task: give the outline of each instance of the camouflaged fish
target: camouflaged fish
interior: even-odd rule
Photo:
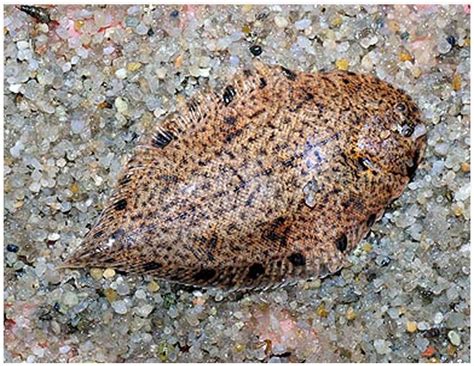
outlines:
[[[279,66],[268,66],[256,61],[252,68],[244,71],[219,93],[207,91],[190,100],[184,108],[163,120],[149,136],[144,136],[121,176],[109,204],[78,250],[64,264],[68,267],[110,267],[129,272],[148,273],[170,281],[199,286],[215,286],[227,288],[261,288],[278,286],[300,279],[324,276],[340,269],[346,256],[368,232],[376,220],[380,219],[387,205],[399,196],[414,174],[424,152],[426,140],[419,110],[404,92],[374,77],[339,71],[323,73],[296,73]]]

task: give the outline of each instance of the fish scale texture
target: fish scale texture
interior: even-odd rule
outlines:
[[[129,272],[150,273],[164,279],[185,284],[231,288],[260,288],[284,285],[299,279],[328,275],[344,266],[346,256],[368,232],[375,221],[381,217],[388,204],[401,195],[421,160],[425,149],[425,137],[413,137],[413,130],[422,123],[419,110],[405,93],[371,76],[342,72],[312,74],[294,72],[279,66],[271,66],[255,61],[253,69],[245,70],[219,92],[207,90],[188,102],[184,108],[160,122],[150,136],[145,136],[125,168],[107,207],[80,247],[64,264],[68,267],[112,267]]]

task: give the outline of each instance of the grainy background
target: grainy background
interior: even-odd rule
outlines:
[[[49,6],[49,24],[41,23],[13,6],[4,7],[5,153],[5,359],[10,362],[159,361],[271,361],[366,362],[469,361],[469,272],[469,198],[470,39],[469,6],[305,6]],[[297,70],[312,71],[337,68],[373,74],[407,91],[415,99],[427,120],[429,149],[415,179],[350,258],[353,265],[335,276],[271,292],[226,295],[216,291],[193,291],[145,276],[123,276],[111,270],[58,270],[54,268],[77,246],[96,219],[138,137],[203,85],[220,86],[237,70],[251,63],[253,45],[262,46],[261,60]]]

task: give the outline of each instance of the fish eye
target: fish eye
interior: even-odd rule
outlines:
[[[394,107],[400,112],[405,112],[407,109],[407,107],[405,103],[399,103]]]
[[[410,137],[413,133],[414,131],[414,127],[413,125],[409,123],[406,123],[401,126],[401,132],[402,136],[406,137]]]

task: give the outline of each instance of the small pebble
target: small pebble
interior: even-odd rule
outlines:
[[[302,19],[296,22],[295,23],[295,28],[299,30],[304,30],[310,26],[311,24],[311,20],[307,19]]]
[[[29,190],[30,190],[35,193],[38,193],[41,189],[41,184],[38,182],[34,182],[29,186]]]
[[[37,26],[39,31],[43,33],[48,33],[49,29],[49,26],[45,23],[39,23]]]
[[[271,357],[268,361],[268,363],[282,363],[282,361],[280,357],[272,356],[274,357]]]
[[[413,67],[411,71],[412,74],[414,78],[418,78],[420,77],[422,73],[422,69],[419,67]]]
[[[33,353],[37,356],[41,358],[42,357],[44,356],[45,350],[43,347],[33,346],[32,349]]]
[[[460,328],[462,328],[464,325],[465,318],[463,314],[455,312],[449,312],[445,317],[445,322],[447,327],[451,329]]]
[[[149,28],[145,24],[141,23],[140,24],[139,23],[135,29],[135,32],[140,35],[146,35],[148,32]]]
[[[148,304],[146,304],[136,308],[138,315],[145,318],[153,311],[154,307],[155,306]]]
[[[29,42],[25,41],[19,41],[16,43],[18,50],[24,50],[30,48],[30,46]]]
[[[455,46],[456,42],[456,40],[454,36],[451,35],[446,38],[446,39],[448,43],[452,46]]]
[[[159,284],[155,281],[151,281],[147,286],[147,288],[151,293],[156,292],[160,290],[160,288]]]
[[[388,343],[385,340],[381,339],[376,339],[373,344],[374,344],[374,347],[377,353],[382,354],[387,354],[391,352],[391,350]]]
[[[236,343],[234,347],[234,349],[237,353],[242,352],[245,350],[245,345],[244,345],[240,343]]]
[[[462,80],[461,75],[457,74],[455,74],[452,81],[452,86],[454,91],[459,91],[461,88],[462,84]]]
[[[9,90],[13,93],[15,94],[19,93],[20,89],[22,88],[23,84],[13,84],[9,86]]]
[[[413,58],[410,54],[405,52],[401,52],[399,55],[400,62],[401,61],[403,62],[408,61],[412,61],[413,59]]]
[[[249,12],[253,7],[253,5],[249,4],[244,4],[242,7],[242,11],[245,13]]]
[[[343,22],[343,20],[341,16],[335,16],[335,17],[331,19],[331,26],[334,28],[339,27]]]
[[[352,307],[349,307],[346,313],[346,318],[350,321],[354,320],[355,318],[356,320],[357,315]]]
[[[80,189],[80,187],[78,183],[77,182],[73,182],[75,183],[71,184],[70,189],[73,194],[75,194],[79,193]]]
[[[92,268],[90,271],[90,273],[91,277],[95,279],[97,281],[101,279],[103,275],[103,273],[102,269],[96,268]]]
[[[375,36],[372,36],[361,39],[360,44],[362,47],[366,49],[370,47],[371,46],[375,45],[378,41],[378,37],[374,35]]]
[[[61,354],[65,354],[68,353],[71,349],[71,347],[67,345],[63,345],[65,346],[61,346],[59,349],[59,351]]]
[[[128,311],[128,309],[125,302],[123,300],[119,300],[117,301],[113,301],[111,305],[115,312],[122,315],[126,314]]]
[[[417,324],[417,328],[421,331],[424,331],[430,328],[430,326],[427,322],[423,321],[422,321]]]
[[[59,240],[60,238],[60,234],[56,233],[52,233],[48,235],[48,240],[50,241],[54,241],[52,242]]]
[[[142,289],[140,289],[136,291],[134,295],[137,299],[146,299],[146,294],[144,290]]]
[[[138,70],[142,67],[142,64],[137,62],[132,62],[127,64],[127,69],[129,72],[134,72]]]
[[[417,330],[417,323],[414,321],[408,321],[406,324],[406,328],[407,332],[412,333],[416,332]]]
[[[113,278],[115,275],[116,274],[114,269],[111,268],[107,268],[103,273],[103,277],[107,279]]]
[[[369,253],[371,252],[373,248],[371,244],[367,242],[364,242],[362,246],[362,250],[363,248],[364,252]]]
[[[319,304],[321,305],[317,308],[316,312],[320,317],[325,318],[329,315],[329,311],[325,308],[324,304]]]
[[[338,59],[336,62],[336,66],[338,70],[347,71],[349,66],[349,62],[348,60],[343,58],[344,59]]]
[[[257,45],[254,45],[250,47],[250,51],[254,56],[258,56],[262,54],[262,50],[261,46]]]
[[[429,358],[435,355],[436,351],[436,350],[433,346],[429,346],[424,350],[421,355],[424,357]]]
[[[457,347],[453,345],[450,343],[449,342],[447,349],[447,351],[448,355],[452,357],[455,356],[455,355],[457,351]]]
[[[57,160],[56,164],[57,166],[62,168],[63,167],[67,164],[67,161],[63,158],[61,158]]]
[[[103,49],[103,54],[106,55],[111,55],[115,50],[116,49],[112,46],[108,46]]]
[[[115,107],[116,107],[118,112],[122,114],[125,113],[128,109],[128,104],[123,98],[119,97],[118,96],[115,100]]]
[[[84,116],[75,115],[71,120],[71,131],[75,134],[79,134],[83,131],[86,126],[86,122],[83,117]]]
[[[461,344],[461,339],[458,333],[452,330],[448,332],[448,336],[450,343],[457,347]]]
[[[127,70],[124,68],[120,68],[122,69],[118,69],[115,73],[116,77],[120,79],[125,79],[127,76]]]
[[[68,291],[63,294],[63,302],[66,306],[71,307],[78,304],[79,301],[77,296],[75,293]]]
[[[118,295],[116,291],[114,289],[108,288],[104,290],[104,294],[108,301],[112,303],[113,302],[117,299]]]
[[[452,46],[447,40],[446,38],[442,38],[438,44],[437,47],[439,53],[441,54],[445,54],[449,52],[451,50]]]
[[[275,24],[280,28],[284,28],[288,26],[289,23],[288,23],[287,19],[283,17],[278,15],[274,19]]]
[[[444,317],[442,313],[441,312],[437,312],[435,315],[433,320],[435,324],[439,324],[443,321]]]
[[[129,294],[130,290],[129,286],[125,283],[121,282],[119,283],[118,279],[116,289],[117,293],[122,296],[125,296]]]
[[[126,27],[135,28],[139,23],[139,19],[138,19],[134,17],[127,17],[129,16],[125,17],[125,23]]]
[[[8,252],[17,253],[19,251],[19,247],[17,245],[13,244],[8,244],[6,247],[6,248]]]
[[[471,172],[470,171],[470,164],[465,162],[461,164],[461,168],[462,172],[467,173]]]

